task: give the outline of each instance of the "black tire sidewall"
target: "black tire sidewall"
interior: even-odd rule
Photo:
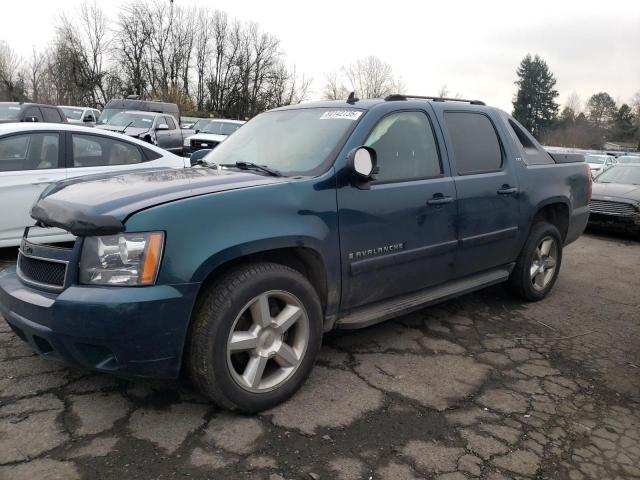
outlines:
[[[534,225],[515,268],[515,277],[512,278],[512,285],[521,296],[530,301],[537,301],[546,297],[553,288],[558,278],[561,266],[563,253],[563,245],[561,236],[558,230],[554,225],[544,222]],[[530,268],[538,245],[542,239],[547,236],[553,237],[556,243],[558,253],[556,263],[556,268],[553,277],[547,286],[542,290],[536,290],[532,285],[530,273]]]
[[[306,278],[299,273],[287,267],[272,266],[268,269],[247,277],[227,299],[221,311],[209,312],[209,335],[211,347],[208,352],[213,376],[210,380],[216,383],[217,388],[237,409],[247,412],[261,411],[281,403],[293,395],[300,387],[310,373],[321,345],[322,337],[322,312],[317,294]],[[243,389],[233,378],[227,364],[227,340],[234,322],[241,310],[252,299],[266,291],[282,290],[295,296],[305,308],[309,321],[309,342],[302,362],[295,373],[283,385],[272,391],[258,394]]]

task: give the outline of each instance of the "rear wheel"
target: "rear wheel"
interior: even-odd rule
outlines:
[[[529,301],[537,301],[543,299],[551,291],[558,277],[562,259],[562,240],[558,230],[554,225],[544,222],[534,225],[509,280],[512,290],[519,296]]]
[[[282,265],[270,263],[255,263],[234,269],[220,279],[206,292],[195,313],[190,333],[186,362],[189,375],[201,392],[223,407],[250,412],[260,411],[281,403],[295,393],[309,375],[321,343],[322,331],[322,319],[320,303],[316,292],[306,278],[297,271]]]

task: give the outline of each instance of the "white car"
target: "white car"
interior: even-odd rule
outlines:
[[[186,156],[189,156],[196,151],[203,149],[212,149],[243,125],[246,121],[223,119],[200,119],[192,127],[195,131],[194,135],[189,136],[184,139],[183,151]]]
[[[117,133],[85,127],[66,124],[25,123],[0,124],[0,212],[0,247],[19,246],[25,227],[35,223],[29,214],[32,206],[46,186],[57,181],[84,175],[158,167],[184,168],[190,165],[189,160],[175,155],[145,142]],[[63,242],[74,239],[62,230],[53,229],[33,228],[29,234],[41,242]]]
[[[616,159],[610,155],[596,154],[585,154],[585,160],[588,164],[591,170],[592,177],[595,177],[613,165],[617,163]]]
[[[58,106],[63,112],[67,119],[68,123],[93,127],[95,126],[101,111],[96,109],[83,107],[65,106]]]

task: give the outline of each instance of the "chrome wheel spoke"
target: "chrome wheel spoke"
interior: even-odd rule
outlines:
[[[548,239],[543,240],[540,245],[540,251],[543,257],[547,257],[549,254],[554,242],[551,238],[546,238]]]
[[[275,353],[275,361],[283,368],[296,366],[299,362],[298,356],[292,347],[287,344],[283,342]]]
[[[539,270],[538,264],[535,261],[530,268],[530,275],[531,279],[534,279]]]
[[[274,321],[280,332],[284,333],[301,317],[302,311],[299,307],[292,305],[287,304],[283,309],[276,317]]]
[[[252,320],[254,324],[258,325],[263,328],[268,326],[272,323],[272,318],[270,313],[269,302],[269,298],[266,294],[262,294],[251,304],[250,309]]]
[[[258,338],[253,332],[249,331],[237,331],[233,333],[231,339],[229,343],[229,349],[232,353],[251,350],[255,349],[258,345]]]
[[[268,358],[258,355],[252,355],[247,364],[244,370],[242,377],[245,382],[249,387],[254,388],[258,388],[259,384],[262,379],[267,362],[268,362]]]
[[[544,288],[545,281],[545,277],[544,273],[539,271],[535,277],[534,280],[534,284],[538,287],[540,288]]]
[[[549,256],[546,260],[545,258],[544,266],[545,270],[549,270],[555,268],[556,264],[556,260],[554,258],[550,257]]]

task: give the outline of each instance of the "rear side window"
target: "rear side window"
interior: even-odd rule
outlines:
[[[0,172],[9,171],[23,171],[32,170],[51,169],[59,167],[59,135],[56,133],[33,133],[29,134],[14,135],[0,139]]]
[[[364,144],[376,150],[378,165],[381,171],[376,176],[376,181],[383,182],[413,180],[438,176],[442,174],[442,170],[435,138],[428,118],[424,113],[416,112],[399,112],[385,117],[375,126]]]
[[[172,130],[176,129],[176,125],[173,119],[169,116],[165,116],[164,118],[170,130]]]
[[[463,175],[468,174],[489,172],[499,170],[502,166],[502,152],[498,137],[492,123],[486,115],[480,113],[460,112],[445,112],[445,122],[452,143],[454,156],[458,174]]]
[[[62,122],[62,118],[59,113],[57,109],[53,108],[45,107],[41,107],[41,109],[43,113],[44,118],[44,122],[55,123],[60,123]]]
[[[43,118],[40,109],[37,107],[30,107],[25,110],[24,118],[25,120],[29,119],[34,118],[39,122],[43,122]]]
[[[136,164],[145,161],[139,148],[135,145],[105,137],[90,135],[72,134],[73,152],[73,167],[80,167],[114,166]]]
[[[527,165],[546,164],[552,164],[554,162],[550,155],[536,143],[530,133],[525,130],[522,126],[513,119],[509,117],[507,118],[507,122],[516,141],[521,147],[523,154],[523,159]]]

